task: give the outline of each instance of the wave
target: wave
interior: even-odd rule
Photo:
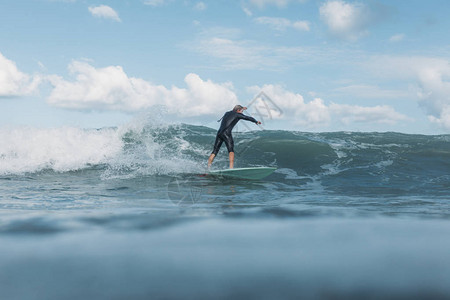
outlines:
[[[0,129],[0,140],[2,141],[0,145],[0,174],[16,174],[31,173],[49,169],[59,172],[63,172],[81,169],[91,166],[105,164],[123,150],[123,142],[115,129],[88,130],[68,127],[53,129],[41,129],[24,127],[15,129],[4,128]]]
[[[445,194],[450,186],[450,135],[417,135],[394,133],[359,133],[351,132],[314,133],[263,130],[250,132],[234,132],[236,167],[261,166],[275,166],[279,169],[273,179],[291,184],[296,181],[307,178],[311,181],[319,181],[329,189],[344,192],[357,186],[369,194],[378,188],[400,189],[413,192],[419,189],[436,189]],[[68,127],[53,129],[39,129],[26,127],[0,129],[0,175],[34,173],[49,170],[55,172],[79,171],[89,168],[100,169],[102,178],[130,178],[146,175],[172,175],[203,172],[215,138],[215,130],[207,127],[182,124],[166,124],[147,118],[143,118],[117,128],[83,129]],[[224,146],[213,164],[214,168],[226,168],[228,160]]]
[[[78,171],[88,169],[98,169],[102,170],[104,178],[123,177],[133,177],[141,175],[157,175],[194,172],[198,172],[200,168],[198,161],[192,159],[191,155],[203,149],[195,149],[195,144],[184,139],[184,130],[179,130],[184,126],[178,125],[156,124],[148,120],[144,121],[140,120],[142,124],[136,121],[118,128],[84,129],[68,127],[49,129],[42,129],[26,127],[0,129],[0,175],[20,175],[45,171],[62,172]],[[199,156],[207,154],[201,152]]]

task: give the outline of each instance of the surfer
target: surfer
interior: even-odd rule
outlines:
[[[249,116],[244,115],[242,112],[248,108],[240,105],[236,105],[232,111],[227,111],[221,119],[221,124],[219,129],[217,133],[216,139],[214,144],[214,148],[208,160],[208,167],[209,169],[223,142],[225,142],[229,155],[230,169],[234,168],[234,142],[232,136],[232,129],[237,123],[241,119],[253,122],[258,125],[262,123]]]

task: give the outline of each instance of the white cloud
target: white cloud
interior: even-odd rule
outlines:
[[[214,37],[207,37],[197,41],[192,44],[187,46],[188,48],[206,56],[217,58],[218,62],[214,64],[216,68],[232,70],[239,69],[264,70],[282,70],[291,66],[295,63],[310,61],[318,57],[319,53],[312,50],[300,47],[287,47],[263,45],[251,40],[244,40]]]
[[[203,2],[198,2],[194,7],[195,9],[199,11],[203,11],[206,10],[207,7],[205,3]]]
[[[391,42],[398,42],[403,40],[405,36],[404,34],[398,34],[391,36],[389,40]]]
[[[118,14],[115,10],[110,7],[106,5],[101,5],[99,6],[92,6],[88,8],[89,12],[94,16],[96,17],[110,19],[119,22],[121,22],[121,20],[118,15]]]
[[[120,66],[111,66],[103,68],[96,68],[85,62],[75,61],[70,64],[69,69],[75,77],[75,81],[68,81],[58,76],[49,76],[49,81],[54,87],[47,100],[49,104],[60,107],[74,109],[114,110],[131,112],[158,106],[165,106],[170,113],[188,117],[212,114],[216,114],[218,110],[225,110],[238,102],[231,83],[216,84],[210,80],[202,80],[198,75],[191,73],[185,76],[186,88],[179,88],[174,86],[169,89],[161,85],[156,85],[139,78],[129,77]]]
[[[220,68],[235,69],[260,69],[268,67],[275,67],[278,63],[265,55],[269,52],[268,48],[257,44],[251,41],[243,41],[217,37],[208,38],[202,39],[193,46],[194,50],[202,54],[221,59],[223,64]]]
[[[274,29],[279,30],[284,30],[289,27],[291,26],[291,21],[287,19],[283,18],[263,17],[259,17],[255,19],[255,22],[259,24],[264,24],[268,25]]]
[[[304,100],[303,96],[286,90],[282,87],[278,85],[273,85],[269,84],[262,87],[256,86],[248,88],[250,92],[264,91],[270,98],[284,113],[281,117],[293,119],[296,124],[311,128],[324,128],[335,122],[339,122],[347,125],[354,122],[363,123],[393,124],[402,121],[410,120],[406,116],[397,112],[391,107],[386,105],[370,106],[363,106],[331,103],[327,106],[322,99],[318,98],[308,102]],[[277,116],[274,111],[273,115]]]
[[[254,15],[253,14],[251,10],[246,7],[242,7],[243,10],[246,15],[250,17]]]
[[[203,55],[219,59],[219,63],[215,64],[218,68],[233,69],[260,69],[272,64],[271,59],[264,56],[268,48],[253,41],[243,40],[239,40],[239,36],[241,35],[241,30],[232,28],[213,27],[215,28],[210,28],[200,33],[198,38],[191,43],[185,45],[188,49],[199,53]]]
[[[412,97],[412,92],[408,90],[397,90],[383,89],[378,86],[362,84],[353,84],[355,85],[350,85],[338,88],[333,91],[335,91],[342,94],[352,96],[353,98],[364,99],[395,99],[408,97]]]
[[[293,63],[308,62],[319,59],[324,55],[330,55],[330,51],[324,51],[321,49],[309,49],[301,47],[287,47],[266,45],[250,40],[239,39],[241,34],[239,30],[227,28],[213,28],[203,32],[195,41],[184,45],[187,49],[200,53],[202,55],[218,59],[213,66],[222,69],[246,69],[261,70],[265,69],[274,70],[281,70],[293,65]]]
[[[231,30],[227,31],[223,29],[223,33],[214,31],[199,35],[197,39],[189,43],[182,45],[189,50],[194,51],[206,57],[204,61],[208,66],[222,70],[262,70],[283,71],[298,65],[307,65],[329,63],[336,63],[337,57],[341,58],[339,51],[325,47],[315,47],[285,46],[265,44],[252,40],[240,39],[240,34]],[[215,59],[214,61],[207,61],[207,57]],[[355,62],[353,56],[351,62]]]
[[[276,30],[283,31],[287,29],[288,28],[293,28],[300,31],[310,31],[309,22],[305,21],[297,21],[293,22],[285,18],[263,17],[259,17],[255,19],[255,22],[262,24],[268,25],[274,29]]]
[[[268,5],[274,5],[280,8],[284,8],[285,7],[291,2],[296,2],[303,3],[307,1],[308,0],[249,0],[249,3],[261,9]]]
[[[204,35],[193,42],[183,45],[188,49],[209,57],[217,59],[212,65],[216,68],[221,69],[234,70],[238,69],[257,70],[275,70],[277,71],[284,70],[298,64],[309,64],[320,61],[329,60],[335,63],[335,52],[323,47],[315,48],[309,48],[297,46],[287,47],[283,46],[262,44],[252,40],[241,39],[234,37],[223,37]]]
[[[297,30],[304,31],[310,31],[310,23],[307,21],[295,21],[292,25],[293,28]]]
[[[440,112],[439,116],[437,117],[430,115],[428,117],[430,121],[437,124],[441,127],[446,129],[446,130],[450,131],[450,105],[445,105]]]
[[[267,6],[275,6],[281,9],[286,7],[292,2],[303,3],[309,1],[307,0],[248,0],[248,2],[242,2],[242,8],[246,15],[252,17],[253,13],[250,9],[251,7],[255,7],[259,9],[263,9]]]
[[[0,53],[0,97],[21,96],[30,94],[36,90],[39,85],[41,81],[41,76],[31,76],[27,74],[20,71],[14,62],[8,59]]]
[[[367,34],[367,27],[371,22],[372,17],[367,6],[361,3],[355,3],[353,4],[338,0],[333,1],[328,1],[321,6],[319,10],[321,19],[323,20],[328,27],[330,33],[335,37],[347,40],[355,40]]]
[[[332,103],[329,107],[330,110],[342,123],[347,124],[354,122],[375,123],[390,124],[394,124],[400,121],[412,120],[406,116],[395,111],[392,107],[385,105],[380,105],[367,107],[363,106],[354,105],[338,104]]]
[[[238,28],[226,27],[209,27],[211,28],[204,29],[199,33],[200,37],[205,38],[215,37],[229,39],[234,39],[239,38],[242,34],[242,30]]]
[[[421,107],[424,107],[428,114],[429,120],[437,124],[450,131],[450,81],[448,80],[450,76],[450,66],[448,61],[443,61],[442,65],[436,66],[429,65],[429,66],[420,69],[417,74],[421,90],[418,95]]]
[[[417,83],[417,98],[421,107],[423,107],[427,114],[430,121],[435,123],[450,131],[450,60],[443,58],[436,58],[417,56],[402,57],[388,56],[372,57],[371,62],[366,65],[379,76],[389,79],[406,80],[415,80]]]
[[[145,6],[146,5],[155,6],[155,7],[157,6],[161,6],[171,1],[172,0],[148,0],[144,1]]]

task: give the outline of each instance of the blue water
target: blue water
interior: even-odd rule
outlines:
[[[233,180],[203,176],[215,134],[213,129],[199,126],[159,124],[141,120],[118,128],[89,129],[69,128],[44,129],[30,128],[0,128],[0,293],[0,299],[316,299],[450,299],[450,135],[429,136],[392,133],[313,133],[289,131],[260,131],[235,133],[236,167],[273,166],[279,168],[275,173],[260,181]],[[228,165],[226,152],[223,148],[212,166],[217,170]]]

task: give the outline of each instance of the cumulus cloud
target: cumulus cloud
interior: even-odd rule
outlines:
[[[421,92],[418,93],[420,104],[427,111],[429,120],[439,125],[447,130],[450,130],[450,82],[448,79],[450,75],[450,65],[448,61],[442,61],[442,64],[433,66],[429,65],[418,70],[417,75]]]
[[[89,12],[94,16],[100,18],[104,18],[113,20],[119,22],[121,22],[121,20],[118,15],[118,14],[115,10],[110,7],[106,5],[102,5],[98,6],[92,6],[88,8]]]
[[[407,56],[403,57],[399,56],[382,56],[372,58],[371,62],[367,65],[374,72],[382,77],[400,80],[415,80],[417,83],[417,97],[419,104],[426,112],[430,121],[437,124],[446,130],[450,130],[450,82],[448,78],[450,78],[450,62],[448,59],[417,56]]]
[[[306,103],[302,95],[285,90],[282,86],[278,85],[268,84],[261,87],[257,86],[250,87],[248,91],[252,92],[263,91],[284,113],[277,118],[284,118],[295,119],[297,123],[311,127],[319,127],[327,124],[331,121],[329,111],[321,99],[318,98]],[[271,115],[278,116],[275,112]]]
[[[156,85],[139,78],[129,77],[120,66],[110,66],[103,68],[96,68],[85,62],[79,61],[73,61],[68,68],[75,77],[74,81],[68,81],[59,76],[49,76],[49,81],[54,86],[47,100],[50,105],[72,109],[114,110],[131,112],[149,108],[155,106],[165,106],[168,112],[187,117],[214,114],[219,110],[225,110],[238,102],[231,83],[215,83],[210,80],[203,80],[196,74],[191,73],[185,76],[186,89],[173,86],[169,89],[162,85]]]
[[[400,121],[404,121],[411,120],[410,118],[404,115],[397,112],[391,107],[387,105],[380,105],[367,107],[367,106],[350,105],[342,104],[338,104],[332,103],[329,107],[330,110],[342,123],[347,124],[354,122],[376,123],[389,124],[394,124]]]
[[[429,115],[428,117],[430,121],[437,124],[441,127],[446,129],[446,130],[450,131],[450,104],[449,106],[448,104],[443,106],[438,116],[436,117],[432,115]]]
[[[369,123],[394,124],[400,121],[410,120],[406,116],[397,112],[391,107],[386,105],[370,106],[362,106],[332,103],[328,105],[320,98],[316,98],[310,101],[305,101],[302,95],[285,90],[282,86],[269,84],[262,87],[255,86],[248,89],[251,93],[261,90],[270,97],[271,100],[284,112],[282,116],[278,116],[295,120],[295,123],[302,126],[312,128],[323,128],[335,122],[339,122],[345,124],[349,124],[354,122]],[[272,115],[277,116],[275,110]]]
[[[326,24],[331,35],[337,38],[345,40],[354,41],[368,34],[368,27],[381,19],[387,15],[388,11],[386,7],[379,5],[374,7],[370,7],[362,3],[350,3],[339,0],[332,0],[324,3],[319,9],[320,16],[323,22]]]
[[[0,97],[21,96],[30,94],[36,90],[39,85],[41,81],[41,76],[32,76],[22,72],[19,70],[14,62],[8,59],[0,53]]]
[[[309,22],[305,21],[291,21],[285,18],[263,17],[259,17],[255,19],[255,23],[268,25],[272,28],[279,31],[283,31],[287,29],[288,28],[292,28],[301,31],[309,31],[310,27]]]

